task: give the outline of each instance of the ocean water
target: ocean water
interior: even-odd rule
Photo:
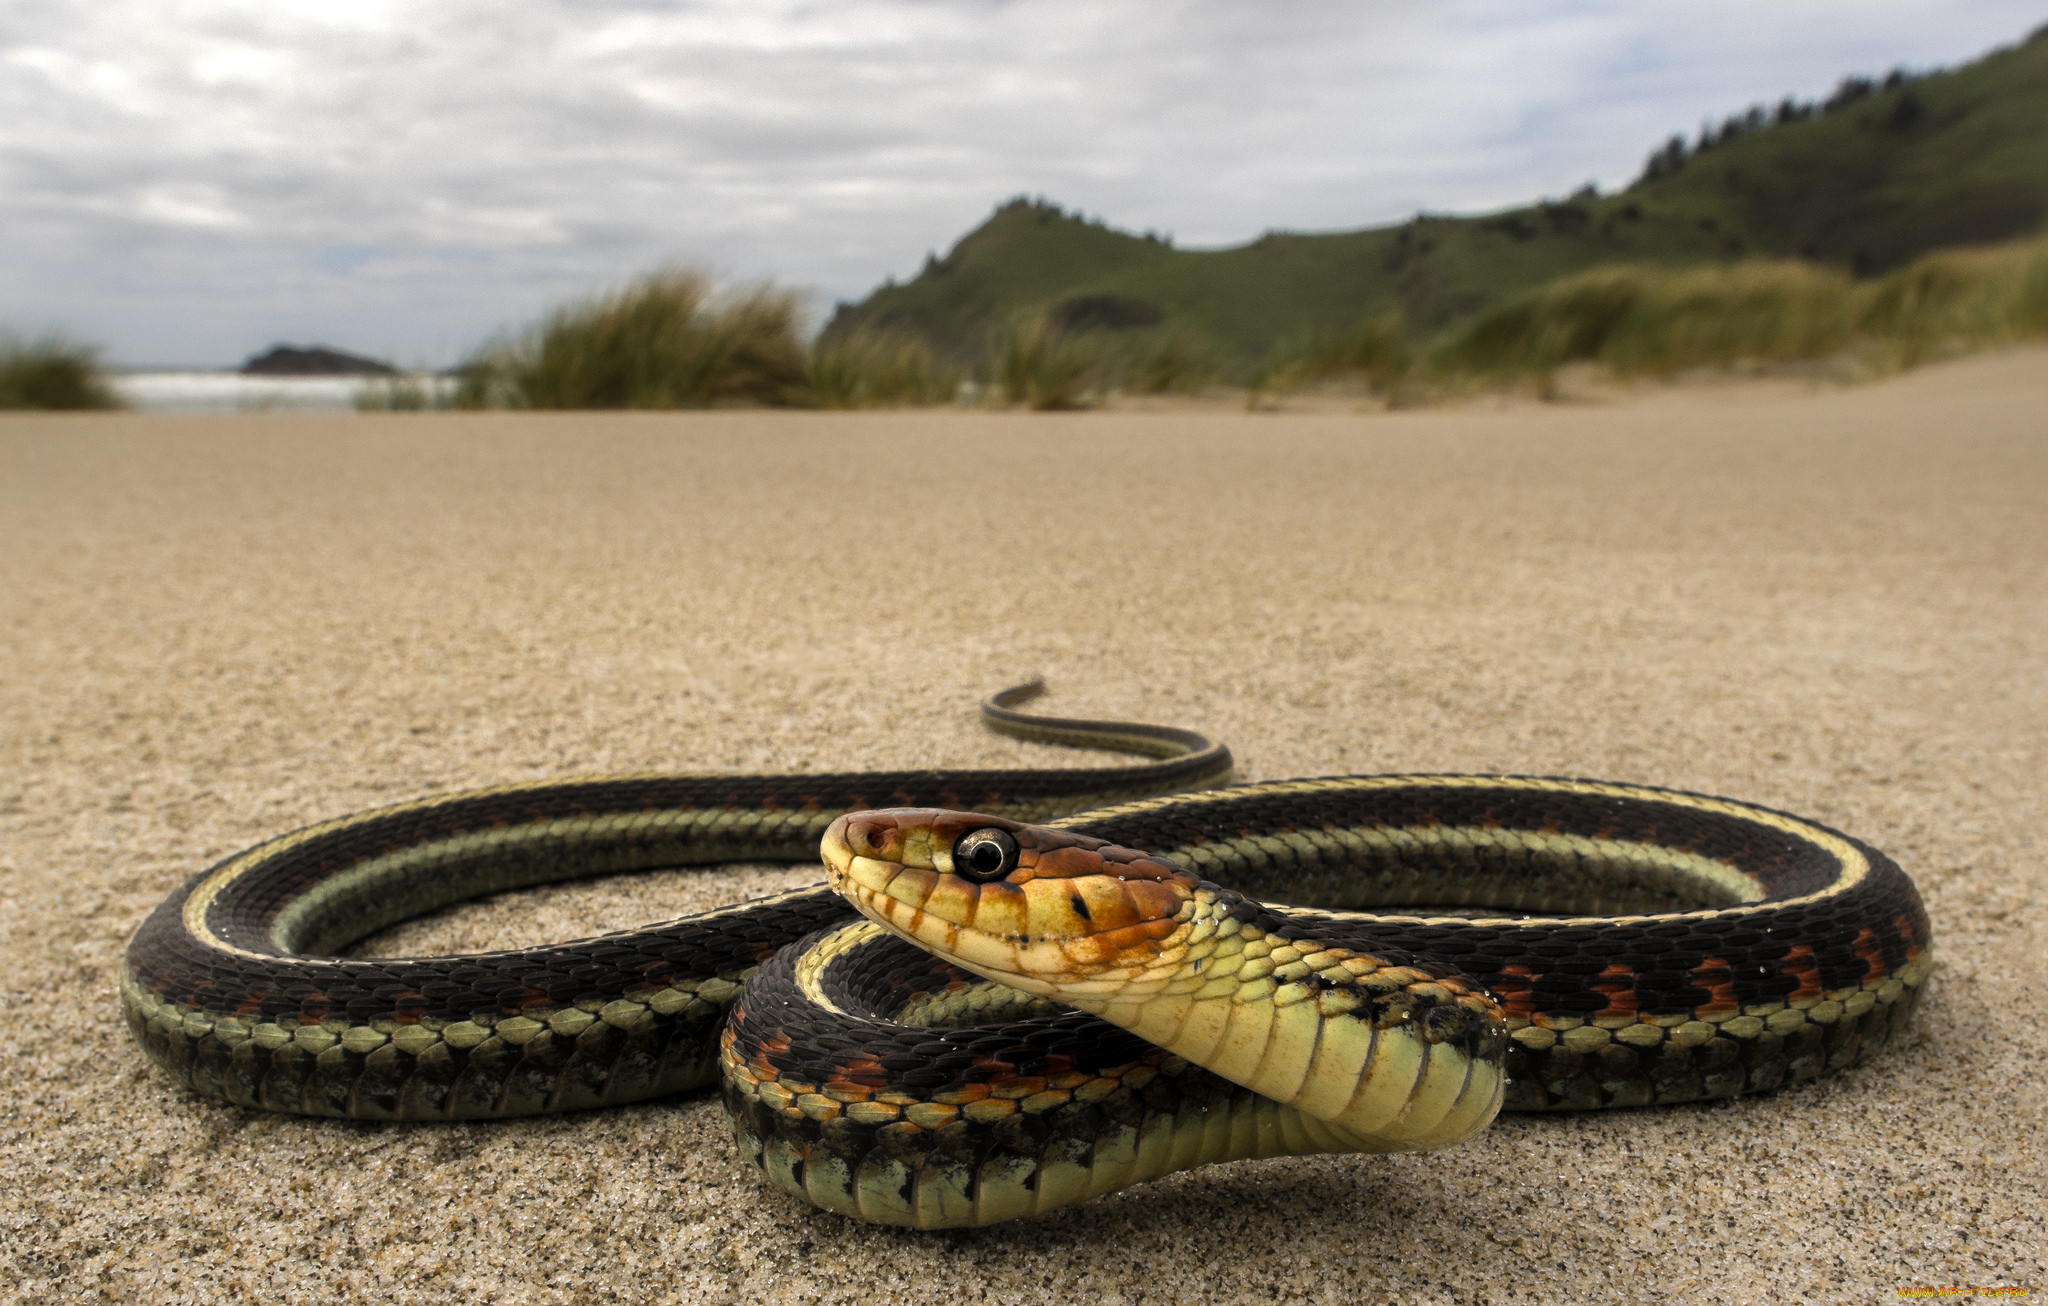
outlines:
[[[307,413],[348,413],[357,410],[357,397],[367,389],[373,394],[383,392],[386,382],[380,378],[349,376],[296,377],[254,376],[228,371],[137,371],[110,375],[110,382],[122,400],[135,410],[148,413],[217,414],[274,412]],[[418,378],[423,383],[445,391],[454,385],[448,378]]]

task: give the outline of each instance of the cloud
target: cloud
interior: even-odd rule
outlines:
[[[1355,228],[1416,210],[1472,210],[1629,178],[1661,136],[1760,99],[1823,93],[1842,73],[1954,62],[2023,33],[2040,15],[2030,0],[1902,0],[1879,9],[1850,0],[1669,6],[1610,0],[1235,4],[1186,0],[705,0],[447,0],[431,5],[260,0],[14,0],[0,17],[0,301],[16,329],[59,325],[132,361],[230,361],[280,338],[328,341],[417,361],[446,361],[551,303],[670,261],[801,287],[826,302],[911,271],[1013,193],[1043,194],[1126,227],[1174,232],[1184,244],[1240,242],[1267,228]]]

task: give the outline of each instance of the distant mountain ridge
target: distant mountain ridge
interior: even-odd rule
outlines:
[[[1041,199],[1013,198],[908,283],[886,283],[858,304],[842,304],[824,331],[825,340],[864,334],[915,338],[961,364],[985,358],[1002,330],[1035,313],[1068,330],[1193,336],[1241,372],[1284,343],[1347,329],[1397,308],[1413,334],[1431,333],[1511,295],[1563,275],[1610,263],[1689,264],[1758,256],[1799,258],[1845,267],[1861,277],[1885,272],[1933,249],[2024,237],[2048,223],[2048,27],[2022,41],[1950,71],[1846,80],[1825,103],[1757,107],[1702,131],[1696,140],[1675,137],[1652,154],[1641,177],[1619,194],[1579,193],[1493,214],[1454,217],[1423,214],[1395,226],[1312,234],[1270,232],[1247,244],[1218,250],[1181,250],[1156,235],[1122,232]]]

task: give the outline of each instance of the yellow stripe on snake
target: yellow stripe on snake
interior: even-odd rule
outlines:
[[[364,1119],[469,1119],[610,1106],[720,1082],[740,1151],[780,1187],[825,1209],[882,1223],[943,1228],[1038,1215],[1187,1167],[1248,1156],[1447,1147],[1481,1131],[1499,1112],[1664,1104],[1761,1092],[1861,1062],[1904,1027],[1933,961],[1927,917],[1910,879],[1874,848],[1796,816],[1700,794],[1579,780],[1461,775],[1347,777],[1229,786],[1229,752],[1192,731],[1018,713],[1036,681],[984,703],[987,724],[1018,737],[1158,758],[1108,769],[607,777],[455,794],[336,819],[261,844],[202,873],[154,911],[132,939],[120,981],[123,1014],[148,1056],[193,1092],[248,1107]],[[538,948],[463,956],[358,960],[332,954],[385,925],[467,897],[582,876],[738,861],[813,861],[822,848],[829,883],[651,927]]]

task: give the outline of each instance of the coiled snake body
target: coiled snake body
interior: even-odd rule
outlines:
[[[990,726],[1023,737],[1160,758],[1116,769],[610,778],[476,791],[344,817],[263,843],[204,872],[155,910],[132,939],[120,981],[124,1017],[150,1058],[194,1091],[250,1107],[367,1119],[471,1119],[599,1107],[721,1082],[740,1150],[781,1187],[829,1210],[896,1225],[954,1227],[1038,1214],[1192,1165],[1247,1156],[1435,1147],[1471,1137],[1499,1111],[1650,1105],[1759,1092],[1860,1062],[1904,1027],[1933,961],[1927,917],[1911,881],[1881,852],[1804,819],[1720,798],[1579,780],[1464,775],[1347,777],[1227,787],[1229,752],[1190,731],[1018,714],[1034,682],[983,705]],[[813,860],[822,844],[831,885],[564,945],[465,956],[348,960],[332,953],[384,925],[478,894],[581,876],[736,861]]]

